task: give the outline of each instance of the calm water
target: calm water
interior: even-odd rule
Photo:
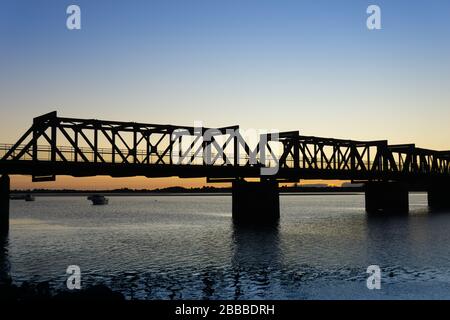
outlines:
[[[68,265],[79,265],[82,272],[82,285],[105,284],[125,294],[127,298],[152,299],[317,299],[450,298],[450,213],[431,213],[427,211],[425,194],[410,194],[411,212],[409,216],[383,218],[367,216],[364,211],[364,200],[362,195],[321,195],[281,196],[281,220],[279,225],[273,228],[258,229],[236,228],[231,221],[231,196],[184,196],[110,197],[110,204],[106,206],[93,206],[83,197],[38,197],[36,202],[11,201],[11,232],[0,261],[2,271],[9,271],[15,283],[26,281],[50,281],[52,287],[63,289],[67,278],[65,271]],[[367,267],[374,264],[382,268],[382,290],[366,289]]]

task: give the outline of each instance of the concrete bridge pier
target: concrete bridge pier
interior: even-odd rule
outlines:
[[[405,183],[397,182],[369,182],[365,184],[365,202],[366,212],[370,213],[383,212],[393,214],[401,214],[408,213],[409,209],[409,199],[408,188]]]
[[[268,224],[278,222],[280,215],[280,208],[278,182],[274,181],[248,182],[243,180],[239,180],[232,183],[232,216],[235,223],[256,225],[257,224]]]
[[[2,175],[0,178],[0,236],[8,234],[9,228],[9,206],[10,198],[9,200],[10,194],[10,179],[8,175]]]
[[[437,183],[431,185],[428,189],[428,205],[431,209],[436,210],[446,209],[450,209],[450,183],[445,184],[443,183]]]

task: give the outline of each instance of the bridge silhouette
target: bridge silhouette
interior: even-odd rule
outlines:
[[[31,127],[13,144],[0,144],[0,221],[1,228],[7,231],[9,222],[9,175],[31,175],[34,182],[55,180],[57,175],[67,175],[77,177],[104,175],[115,177],[145,176],[150,178],[177,176],[182,178],[205,177],[208,182],[232,182],[233,218],[244,222],[271,221],[279,218],[279,201],[278,184],[282,182],[298,182],[302,179],[331,179],[348,180],[365,184],[366,211],[408,212],[408,191],[411,187],[427,190],[429,205],[434,208],[448,207],[450,203],[450,151],[440,151],[418,148],[413,144],[389,145],[387,140],[371,141],[358,141],[300,135],[299,131],[260,134],[256,146],[251,146],[243,137],[238,126],[210,128],[58,117],[56,111],[35,118]]]

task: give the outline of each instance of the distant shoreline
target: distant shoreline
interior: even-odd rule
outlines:
[[[133,190],[129,189],[109,190],[13,190],[10,195],[22,195],[31,194],[36,197],[68,197],[77,196],[86,197],[93,194],[99,194],[110,197],[140,196],[231,196],[231,188],[217,188],[211,187],[187,189],[180,187],[169,188],[152,190]],[[357,195],[365,193],[363,187],[280,187],[280,195],[285,196],[310,195]],[[421,192],[412,190],[411,192]]]
[[[33,196],[38,197],[86,197],[94,193],[99,194],[110,197],[131,197],[136,196],[141,197],[150,196],[148,197],[163,196],[231,196],[231,192],[227,192],[195,193],[168,193],[170,192],[162,193],[138,193],[140,192],[132,193],[118,193],[100,192],[78,193],[36,193],[32,192]],[[362,192],[280,192],[280,196],[297,196],[320,195],[355,195],[362,194]],[[12,193],[12,195],[16,195],[20,193]]]
[[[17,190],[12,190],[10,195],[22,195],[31,194],[35,196],[86,196],[94,194],[100,194],[110,196],[144,196],[167,195],[171,196],[180,195],[230,195],[232,191],[231,187],[209,187],[195,188],[173,187],[168,187],[168,188],[148,190],[146,189],[118,189],[110,190],[106,189],[102,190],[84,190],[62,189],[57,190],[49,189]],[[345,194],[363,192],[363,188],[359,186],[351,187],[341,187],[325,186],[321,187],[313,186],[283,186],[279,188],[280,194],[314,194],[343,193]]]

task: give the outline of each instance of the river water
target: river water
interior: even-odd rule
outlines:
[[[364,194],[333,194],[281,195],[281,219],[277,226],[262,228],[248,228],[234,226],[231,217],[231,197],[218,195],[174,196],[111,196],[109,206],[94,206],[84,197],[37,197],[35,202],[11,201],[11,225],[9,239],[3,244],[0,269],[3,274],[9,273],[15,283],[48,281],[55,290],[64,289],[67,277],[66,268],[72,264],[81,268],[81,285],[85,287],[95,284],[103,284],[121,292],[129,299],[432,299],[450,299],[450,212],[428,212],[425,194],[410,194],[410,214],[406,216],[369,216],[364,212]],[[381,290],[369,290],[366,285],[368,265],[378,265],[381,269]]]

